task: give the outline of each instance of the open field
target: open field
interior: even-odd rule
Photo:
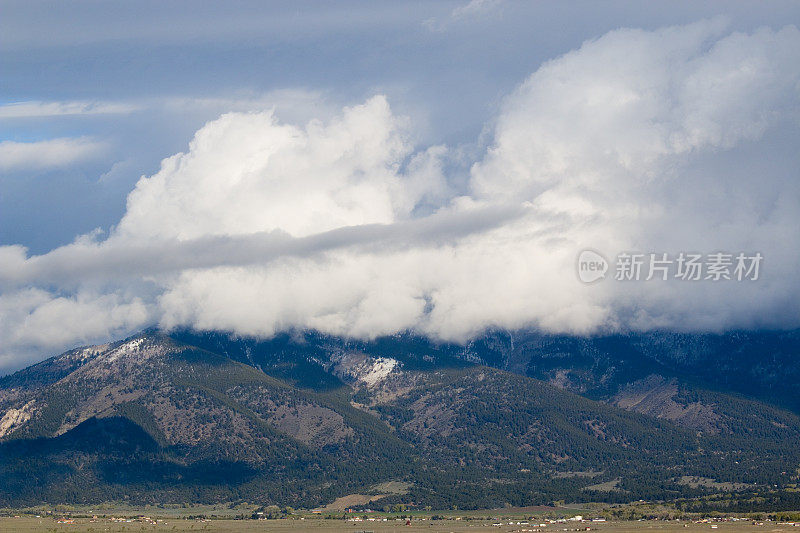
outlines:
[[[200,532],[266,531],[271,532],[306,531],[322,533],[357,532],[450,532],[457,533],[486,531],[501,532],[525,532],[560,533],[590,530],[600,533],[652,533],[661,532],[702,533],[746,533],[750,532],[777,533],[800,533],[800,524],[769,521],[754,523],[750,521],[697,523],[681,521],[578,522],[554,523],[542,527],[539,521],[519,518],[511,519],[451,519],[437,520],[415,518],[406,526],[406,520],[393,518],[357,521],[352,520],[299,519],[265,520],[238,520],[220,519],[214,520],[160,519],[154,522],[135,519],[128,521],[113,521],[109,518],[87,519],[75,519],[74,523],[59,523],[55,518],[13,517],[2,517],[0,521],[0,531],[29,532],[129,532],[143,531]]]

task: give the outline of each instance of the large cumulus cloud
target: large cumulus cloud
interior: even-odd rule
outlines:
[[[271,112],[226,114],[198,131],[185,154],[179,154],[164,161],[160,172],[139,182],[129,197],[127,211],[116,230],[116,236],[123,239],[146,239],[172,237],[182,240],[208,235],[232,235],[280,229],[294,236],[303,236],[344,226],[389,222],[407,215],[423,194],[440,192],[435,175],[421,184],[410,176],[398,176],[399,165],[411,154],[411,147],[404,135],[402,121],[393,115],[385,98],[378,95],[360,106],[347,108],[327,125],[314,120],[302,128],[278,123]]]
[[[602,301],[608,306],[610,325],[639,328],[686,328],[785,327],[798,324],[797,286],[791,281],[799,265],[792,251],[800,245],[800,184],[797,156],[800,67],[797,46],[800,34],[795,27],[726,34],[721,20],[650,32],[629,29],[612,32],[542,66],[507,99],[495,129],[495,140],[483,161],[474,164],[471,183],[474,197],[488,201],[529,198],[540,212],[565,217],[578,248],[593,247],[611,255],[624,250],[644,252],[762,252],[767,276],[757,284],[642,283],[614,285]]]
[[[551,331],[589,333],[603,329],[793,327],[800,325],[797,283],[800,212],[799,152],[800,32],[794,27],[731,34],[719,20],[653,31],[618,29],[543,65],[507,97],[495,121],[489,146],[471,167],[466,195],[446,169],[447,147],[414,147],[413,126],[394,114],[381,95],[342,110],[338,117],[301,126],[281,123],[269,112],[229,113],[199,129],[186,152],[164,160],[158,173],[141,179],[128,198],[126,215],[107,236],[89,235],[43,256],[29,257],[21,247],[0,248],[0,311],[4,325],[0,332],[7,367],[47,350],[130,331],[148,324],[221,329],[266,336],[287,328],[314,328],[337,334],[369,337],[411,328],[438,338],[463,341],[489,327],[536,327]],[[752,283],[604,282],[586,287],[575,278],[575,255],[587,246],[613,257],[617,252],[758,251],[765,255],[762,279]],[[81,318],[64,323],[62,315]]]

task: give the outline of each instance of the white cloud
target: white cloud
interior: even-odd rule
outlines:
[[[85,344],[115,337],[145,326],[149,318],[146,305],[136,296],[113,293],[97,294],[82,291],[72,297],[58,296],[36,287],[13,292],[0,294],[0,344],[5,348],[0,355],[0,367],[17,365],[42,358],[42,351],[59,350],[66,346],[77,344]]]
[[[274,90],[262,93],[243,91],[233,96],[217,97],[212,96],[144,98],[127,101],[28,101],[14,102],[0,105],[0,119],[24,119],[66,117],[80,117],[100,115],[125,115],[137,112],[147,111],[185,115],[195,113],[212,116],[230,112],[248,112],[266,110],[279,111],[281,119],[295,122],[334,117],[337,111],[326,100],[323,92],[299,87]]]
[[[59,138],[42,141],[30,142],[0,141],[0,170],[6,171],[17,170],[39,170],[64,166],[96,157],[106,148],[104,144],[88,138]]]
[[[24,101],[0,105],[0,119],[21,118],[33,118],[80,115],[123,114],[131,113],[139,109],[139,107],[128,103],[100,102],[70,101],[51,102],[33,101]]]
[[[84,309],[88,330],[102,332],[92,311],[122,309],[117,319],[105,321],[110,331],[136,326],[147,318],[168,326],[184,325],[265,336],[286,328],[314,328],[342,335],[373,336],[413,328],[436,337],[463,340],[488,327],[538,327],[549,331],[590,332],[605,328],[715,329],[741,327],[795,327],[800,325],[800,288],[793,282],[800,267],[799,154],[776,139],[799,139],[800,33],[796,28],[763,29],[750,34],[727,33],[719,20],[653,31],[616,30],[542,66],[507,98],[497,118],[490,148],[471,168],[469,196],[453,197],[442,174],[446,148],[414,149],[406,121],[394,115],[382,96],[343,110],[333,118],[297,126],[279,121],[272,112],[229,113],[199,129],[186,152],[165,159],[156,175],[142,178],[128,198],[127,212],[105,242],[87,238],[43,256],[29,258],[21,247],[0,247],[0,279],[12,299],[28,294],[20,315],[8,314],[9,331],[22,321],[29,339],[39,330],[65,344],[69,342],[46,325],[65,309]],[[574,259],[587,246],[603,252],[760,251],[766,256],[762,280],[750,284],[577,282]],[[48,281],[75,295],[65,300],[20,288]],[[422,204],[437,211],[430,219],[418,216]]]
[[[374,97],[361,106],[348,108],[328,125],[314,120],[302,128],[278,123],[271,112],[226,114],[197,131],[187,154],[178,154],[164,161],[158,174],[141,180],[129,197],[127,211],[117,228],[119,238],[194,238],[205,235],[233,235],[280,229],[294,236],[303,236],[345,226],[389,222],[408,214],[425,191],[406,187],[405,180],[398,175],[399,165],[412,152],[397,118],[392,115],[384,97]],[[428,184],[432,193],[442,188],[434,181]]]
[[[787,295],[796,298],[799,289],[789,281],[800,264],[783,251],[800,246],[795,227],[800,226],[800,184],[793,169],[798,163],[797,156],[783,153],[784,162],[776,166],[771,163],[773,138],[765,141],[764,134],[798,136],[800,69],[800,33],[793,25],[777,31],[762,29],[750,35],[736,33],[721,37],[721,22],[715,21],[656,31],[622,30],[613,32],[541,67],[507,101],[497,123],[495,141],[486,158],[472,168],[474,197],[488,201],[530,199],[541,212],[564,217],[571,229],[561,237],[614,254],[627,249],[645,252],[712,251],[762,251],[771,270],[770,280],[758,285],[732,287],[718,284],[618,284],[603,300],[610,309],[609,322],[635,328],[719,328],[798,325],[798,308],[786,304]],[[730,163],[749,155],[750,169]]]

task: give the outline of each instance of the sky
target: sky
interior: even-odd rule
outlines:
[[[529,328],[577,334],[632,330],[714,331],[800,328],[800,235],[800,6],[795,2],[514,2],[507,0],[444,2],[0,2],[0,373],[9,372],[75,346],[121,338],[148,326],[206,328],[264,337],[296,327],[366,338],[408,330],[461,343],[489,328]],[[586,284],[576,258],[589,249],[606,263],[605,276]],[[680,278],[681,260],[699,254],[704,269],[700,281]],[[623,268],[627,256],[644,260],[639,281]],[[656,258],[668,261],[666,280],[650,269]],[[730,278],[714,279],[714,253]],[[738,256],[752,269],[737,280]]]

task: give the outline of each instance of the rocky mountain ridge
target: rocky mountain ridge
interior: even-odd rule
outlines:
[[[551,383],[491,366],[521,369],[519,348],[532,340],[508,342],[501,334],[464,346],[441,344],[408,334],[367,341],[342,339],[309,332],[263,340],[234,337],[222,332],[148,331],[117,343],[76,349],[0,379],[0,500],[4,502],[133,500],[170,502],[251,500],[305,506],[318,505],[389,482],[402,483],[408,490],[381,499],[440,508],[541,504],[556,500],[578,501],[689,497],[708,493],[708,487],[685,484],[683,479],[706,478],[732,486],[753,488],[796,483],[796,470],[800,463],[800,422],[795,414],[745,396],[698,388],[662,364],[639,361],[634,370],[593,363],[580,352],[530,350],[526,373],[538,372]],[[568,390],[576,377],[607,387],[597,398],[587,386],[581,395],[553,386],[566,371]],[[596,374],[632,377],[613,388]],[[583,362],[583,366],[544,366],[541,361]],[[592,478],[574,473],[593,472]]]

